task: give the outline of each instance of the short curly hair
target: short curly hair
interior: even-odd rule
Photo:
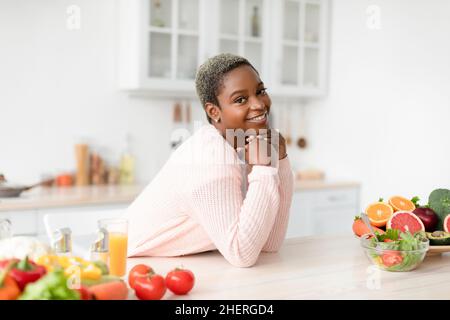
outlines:
[[[222,53],[208,59],[200,66],[197,72],[195,82],[197,94],[204,109],[207,103],[212,103],[220,107],[217,97],[223,84],[223,79],[228,72],[242,65],[247,65],[254,69],[257,74],[258,72],[246,58],[228,53]],[[206,114],[209,123],[211,123],[211,118]]]

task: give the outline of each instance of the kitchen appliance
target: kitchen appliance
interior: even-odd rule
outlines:
[[[40,182],[32,185],[27,186],[23,185],[15,184],[7,182],[6,179],[4,179],[0,181],[0,198],[5,198],[18,197],[23,192],[29,190],[38,186],[47,184],[52,179],[43,181]]]

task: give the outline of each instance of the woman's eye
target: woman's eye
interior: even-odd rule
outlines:
[[[259,91],[257,91],[258,96],[260,93],[262,95],[266,95],[267,94],[266,90],[268,89],[266,88],[262,88],[264,89],[260,89]]]
[[[248,100],[244,97],[240,97],[236,99],[235,102],[236,103],[242,104],[246,102]]]

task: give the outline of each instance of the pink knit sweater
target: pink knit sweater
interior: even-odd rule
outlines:
[[[233,266],[246,267],[254,265],[261,251],[275,252],[279,249],[284,239],[288,222],[293,189],[293,177],[288,158],[280,160],[278,168],[265,166],[249,166],[242,163],[238,158],[236,151],[227,143],[214,126],[208,124],[200,128],[175,151],[157,175],[129,207],[125,215],[129,222],[129,256],[177,256],[218,249],[221,253]]]

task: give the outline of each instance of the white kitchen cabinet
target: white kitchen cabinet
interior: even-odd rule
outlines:
[[[38,223],[36,211],[34,210],[27,210],[25,211],[14,211],[4,212],[0,213],[0,219],[8,219],[11,223],[11,230],[13,235],[35,235],[37,232],[37,227]]]
[[[328,49],[328,19],[329,5],[328,0],[281,0],[272,2],[272,10],[275,16],[284,17],[277,23],[273,23],[271,27],[272,32],[271,71],[271,86],[276,95],[287,97],[295,97],[300,96],[309,97],[320,96],[326,93]]]
[[[193,84],[197,67],[201,58],[200,54],[204,51],[204,26],[205,0],[120,0],[119,5],[119,85],[122,89],[131,90],[146,90],[158,95],[170,94],[184,95],[193,93],[194,89]]]
[[[73,207],[49,209],[40,209],[37,215],[38,226],[37,231],[38,236],[46,236],[47,234],[44,222],[44,216],[48,214],[51,215],[57,215],[63,218],[58,220],[64,222],[58,227],[70,227],[74,233],[84,234],[85,233],[95,232],[96,224],[99,219],[112,218],[117,217],[127,209],[128,204],[120,204],[115,205],[108,205],[77,207]]]
[[[302,236],[319,235],[345,234],[350,232],[353,219],[355,215],[359,214],[360,207],[359,198],[359,187],[344,187],[346,188],[307,190],[302,190],[294,193],[292,203],[288,228],[286,237],[289,238]]]
[[[75,207],[40,209],[35,209],[23,211],[10,211],[0,213],[0,219],[10,219],[12,230],[12,234],[16,236],[24,235],[45,237],[47,236],[43,220],[44,215],[49,214],[57,214],[62,216],[67,223],[67,227],[78,230],[87,229],[87,222],[95,222],[100,219],[113,217],[128,207],[128,204],[118,204],[116,205],[82,206]]]
[[[212,44],[211,49],[207,51],[205,58],[221,53],[232,53],[246,57],[255,67],[260,73],[262,78],[265,79],[269,77],[270,23],[270,0],[216,0],[211,2],[211,10],[215,15],[215,20],[219,22],[208,32],[207,42]]]
[[[195,97],[195,73],[199,65],[208,58],[219,53],[228,52],[245,56],[258,69],[272,96],[295,98],[319,96],[325,93],[326,84],[327,52],[328,0],[119,0],[119,85],[121,89],[158,96],[181,96]]]

